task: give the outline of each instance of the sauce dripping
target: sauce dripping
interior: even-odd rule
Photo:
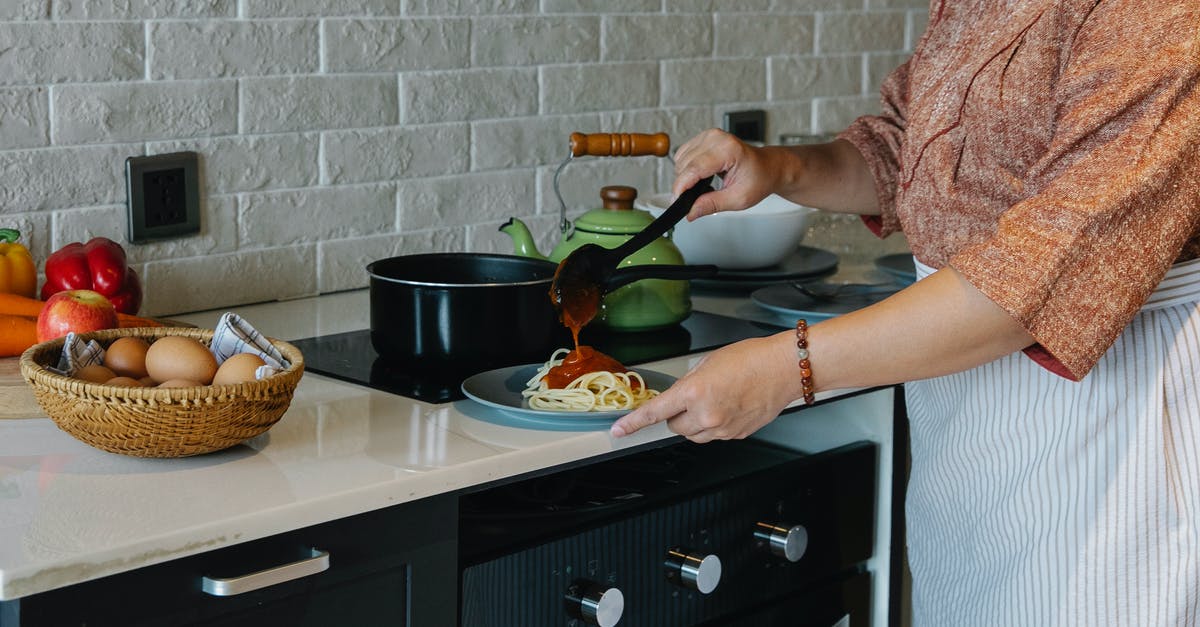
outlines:
[[[601,291],[599,286],[578,276],[560,276],[556,270],[556,276],[550,294],[551,301],[559,313],[559,318],[563,325],[571,331],[575,346],[579,347],[579,334],[582,328],[595,317],[599,309],[601,297]],[[560,263],[559,270],[563,267]]]
[[[583,374],[600,371],[625,372],[630,371],[615,359],[589,346],[579,344],[579,334],[583,327],[595,317],[599,309],[602,294],[599,286],[578,276],[559,276],[556,272],[556,280],[550,292],[551,301],[559,313],[559,318],[563,325],[571,331],[575,348],[566,355],[561,364],[552,368],[543,379],[550,389],[561,389]],[[637,381],[633,382],[636,390]]]

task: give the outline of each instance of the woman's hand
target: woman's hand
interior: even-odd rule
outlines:
[[[741,210],[754,205],[773,193],[799,204],[834,212],[877,215],[879,211],[873,176],[857,148],[843,139],[824,144],[755,147],[745,143],[729,133],[711,128],[683,144],[675,153],[676,175],[672,190],[676,197],[703,179],[719,174],[723,181],[722,189],[702,195],[688,214],[689,221],[719,211]]]
[[[718,129],[710,129],[698,135],[679,147],[675,154],[675,179],[672,189],[674,196],[678,196],[701,180],[716,175],[722,176],[723,188],[700,197],[693,206],[688,216],[689,220],[720,211],[740,210],[754,205],[772,193],[776,184],[770,162],[770,150],[746,144],[733,135]]]
[[[800,397],[799,374],[796,364],[793,333],[785,332],[771,336],[741,341],[712,352],[699,362],[695,368],[658,396],[620,419],[612,427],[612,435],[619,437],[665,420],[670,430],[698,443],[719,439],[738,439],[746,437],[774,419],[789,403]],[[795,371],[793,376],[786,376],[787,368]]]

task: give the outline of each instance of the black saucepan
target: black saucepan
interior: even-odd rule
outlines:
[[[414,372],[470,374],[504,366],[545,361],[555,348],[570,346],[570,337],[559,321],[548,294],[557,264],[544,260],[508,255],[476,253],[436,253],[399,256],[376,261],[366,266],[370,277],[370,323],[372,344],[381,357],[394,366]]]

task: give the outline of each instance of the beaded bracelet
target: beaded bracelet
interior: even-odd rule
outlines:
[[[815,398],[811,364],[809,360],[808,341],[808,325],[806,319],[798,319],[796,325],[796,340],[798,363],[801,376],[801,383],[804,403],[810,405],[815,402]]]

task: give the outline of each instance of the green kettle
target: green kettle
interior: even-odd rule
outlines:
[[[646,227],[655,218],[647,212],[633,207],[638,192],[634,187],[614,185],[603,187],[600,192],[602,206],[588,211],[574,221],[573,227],[565,230],[561,239],[548,256],[541,255],[536,249],[531,233],[522,221],[513,217],[499,229],[512,238],[516,255],[548,259],[557,263],[583,244],[592,243],[607,248],[615,248]],[[641,279],[605,294],[593,323],[613,330],[632,331],[655,329],[677,324],[691,314],[690,286],[687,280]],[[621,261],[619,267],[654,264],[669,265],[684,265],[683,256],[668,235],[658,238]]]

